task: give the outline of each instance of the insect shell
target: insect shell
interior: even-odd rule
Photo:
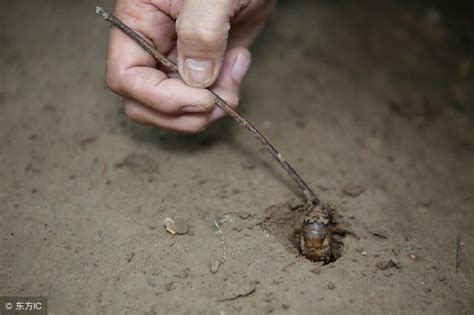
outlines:
[[[299,247],[301,254],[310,260],[316,262],[330,263],[332,257],[332,250],[331,246],[332,242],[331,223],[332,225],[331,214],[331,206],[320,204],[311,207],[306,213],[303,220],[299,235]]]

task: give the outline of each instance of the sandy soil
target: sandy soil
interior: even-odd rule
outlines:
[[[103,77],[108,26],[94,15],[95,1],[8,1],[0,2],[0,61],[1,77],[0,110],[0,295],[48,295],[50,314],[312,314],[387,313],[472,314],[474,310],[474,194],[473,63],[469,32],[455,33],[462,20],[425,5],[413,6],[350,1],[282,1],[255,49],[254,64],[243,87],[241,111],[267,135],[324,200],[333,202],[360,240],[347,236],[342,259],[322,267],[299,256],[286,237],[297,214],[288,205],[299,201],[296,189],[249,135],[228,118],[198,136],[181,136],[133,124],[123,116],[119,98],[106,89]],[[171,236],[161,225],[166,216],[189,225],[187,234]],[[363,190],[360,194],[348,194],[355,184]],[[111,9],[112,1],[99,1]],[[216,230],[215,221],[221,227],[222,235]],[[456,271],[456,247],[459,257]]]

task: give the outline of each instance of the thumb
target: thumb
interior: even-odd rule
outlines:
[[[193,0],[191,1],[185,1],[176,22],[177,37],[178,65],[179,71],[184,81],[191,86],[202,88],[207,87],[214,83],[219,74],[227,44],[228,34],[230,27],[230,18],[233,8],[232,1],[200,0]]]

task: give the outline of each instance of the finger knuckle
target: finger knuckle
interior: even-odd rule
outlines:
[[[134,105],[129,103],[125,103],[124,108],[126,116],[130,119],[134,121],[139,122],[143,120],[141,116],[141,114],[138,108]]]
[[[120,93],[120,82],[115,75],[114,76],[111,72],[107,71],[106,76],[106,83],[109,89],[116,93]]]
[[[197,134],[206,130],[209,124],[209,122],[208,120],[202,121],[204,120],[200,120],[195,122],[190,123],[187,127],[187,132],[190,134]]]
[[[190,21],[179,23],[177,25],[177,32],[179,37],[181,41],[196,43],[205,47],[215,48],[220,47],[225,39],[226,33],[220,29],[211,27],[210,26],[200,25],[196,22]]]
[[[239,103],[240,99],[239,95],[235,94],[231,94],[230,96],[229,94],[228,101],[227,99],[229,105],[233,108],[237,108]]]

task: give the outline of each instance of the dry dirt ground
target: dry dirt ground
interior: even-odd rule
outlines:
[[[1,89],[0,104],[0,295],[48,295],[50,314],[378,314],[385,313],[472,314],[474,310],[474,222],[473,41],[464,19],[448,8],[397,1],[282,1],[254,50],[254,64],[243,86],[241,111],[267,135],[324,200],[333,202],[360,240],[347,236],[342,259],[322,267],[297,255],[286,237],[297,214],[287,204],[298,201],[297,190],[251,136],[228,118],[197,137],[177,135],[133,124],[124,117],[119,98],[107,90],[103,77],[108,26],[94,14],[95,1],[25,1],[3,0],[0,4]],[[187,234],[171,236],[161,225],[166,216],[189,225]],[[113,1],[99,1],[101,5],[112,9]]]

